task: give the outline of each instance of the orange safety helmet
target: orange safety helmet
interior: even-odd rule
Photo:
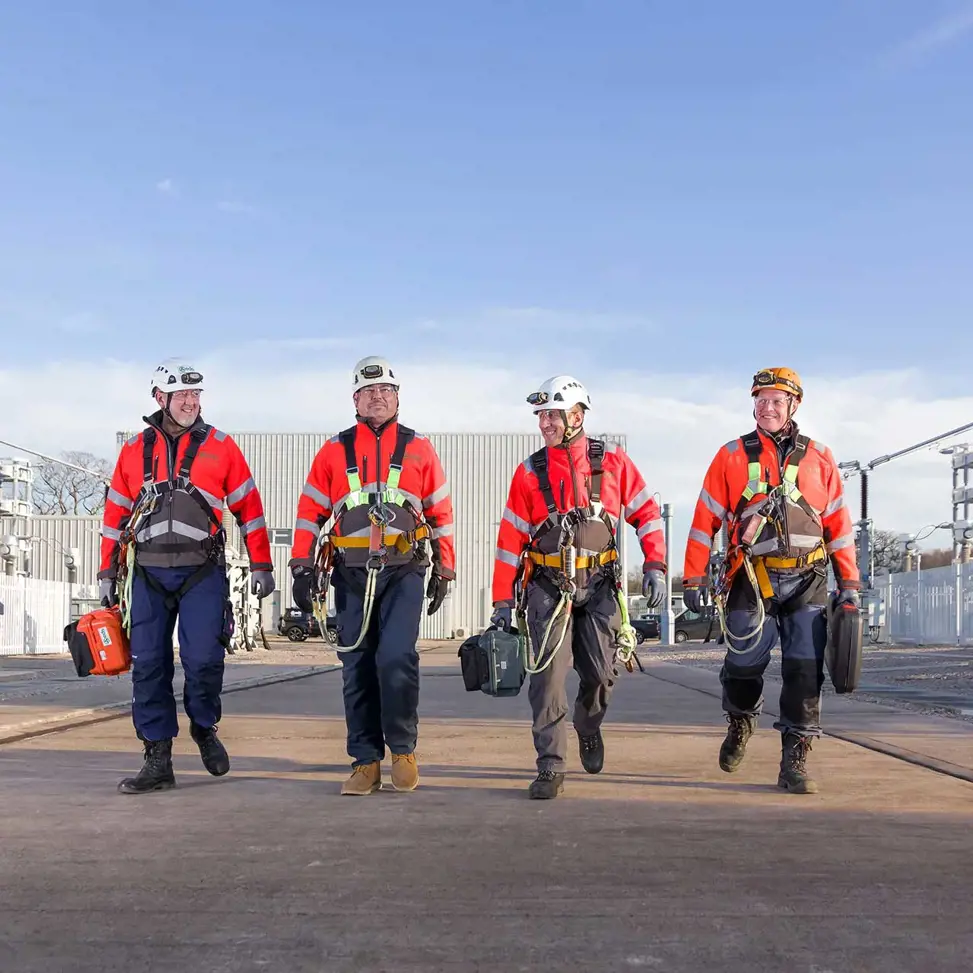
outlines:
[[[799,375],[792,369],[785,367],[777,367],[760,370],[754,375],[751,395],[755,396],[761,389],[775,389],[790,393],[796,397],[799,403],[803,397],[803,391]]]

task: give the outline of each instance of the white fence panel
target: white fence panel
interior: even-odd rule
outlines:
[[[892,574],[879,589],[886,628],[884,636],[888,641],[921,644],[973,644],[973,564],[954,564],[913,572]]]
[[[67,647],[63,639],[63,631],[70,619],[71,587],[68,583],[5,575],[0,577],[0,601],[4,606],[4,612],[0,617],[0,655],[67,653]]]

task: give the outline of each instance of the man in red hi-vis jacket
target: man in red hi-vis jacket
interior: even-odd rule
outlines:
[[[312,598],[320,599],[328,569],[333,569],[339,653],[343,663],[343,687],[348,749],[353,771],[341,788],[341,794],[365,796],[381,788],[381,764],[388,746],[392,756],[391,779],[395,790],[412,791],[419,783],[416,756],[419,686],[418,637],[426,573],[429,616],[439,609],[455,576],[452,499],[440,461],[431,441],[398,422],[400,382],[385,358],[367,356],[356,364],[352,378],[357,423],[325,443],[315,456],[298,504],[291,562],[294,601],[304,612],[313,610]],[[330,532],[322,537],[322,529],[334,517]]]
[[[622,518],[636,529],[643,553],[643,591],[650,609],[661,607],[665,598],[666,550],[660,508],[630,457],[618,446],[587,437],[582,424],[591,405],[587,389],[571,375],[557,375],[528,396],[546,445],[518,466],[514,474],[499,528],[493,577],[494,626],[510,630],[519,580],[526,602],[526,619],[532,656],[537,655],[529,686],[538,774],[527,791],[531,799],[553,799],[562,791],[567,747],[567,703],[565,682],[572,659],[581,680],[573,716],[583,768],[590,773],[600,773],[605,759],[601,728],[612,691],[621,615],[623,566],[617,562],[617,532]]]
[[[719,448],[704,477],[686,548],[683,585],[686,608],[700,612],[708,578],[712,538],[725,523],[730,542],[717,593],[727,650],[720,677],[728,729],[719,754],[719,765],[726,773],[735,773],[744,758],[747,742],[756,729],[763,702],[763,676],[775,645],[780,641],[782,685],[776,729],[780,730],[782,751],[777,785],[793,793],[815,793],[819,784],[808,774],[807,757],[813,738],[821,736],[820,705],[827,640],[827,567],[831,561],[838,589],[833,603],[858,607],[860,582],[851,514],[846,504],[841,474],[829,447],[801,433],[794,418],[805,394],[799,375],[788,367],[774,367],[756,372],[751,387],[756,428]]]
[[[99,578],[103,605],[115,605],[126,592],[117,590],[120,571],[131,591],[126,604],[130,614],[134,725],[144,748],[144,764],[138,774],[119,783],[121,793],[139,793],[172,787],[175,782],[171,760],[172,739],[179,733],[173,690],[173,630],[178,613],[180,656],[184,671],[184,705],[190,720],[190,731],[207,770],[216,777],[229,771],[229,757],[215,730],[220,719],[225,650],[229,642],[230,609],[224,550],[225,531],[222,522],[224,501],[238,522],[249,553],[253,593],[262,599],[274,590],[271,556],[262,503],[246,460],[232,438],[202,420],[199,407],[204,377],[191,363],[169,358],[153,371],[149,388],[160,410],[144,419],[148,427],[124,444],[117,460],[104,510]]]

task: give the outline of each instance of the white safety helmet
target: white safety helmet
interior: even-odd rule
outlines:
[[[203,391],[203,374],[193,365],[182,358],[169,358],[160,363],[153,372],[150,384],[150,394],[154,396],[154,392],[157,388],[166,393],[176,392],[188,389]]]
[[[533,408],[534,413],[552,409],[566,411],[575,405],[581,405],[587,412],[591,407],[590,397],[584,385],[572,376],[568,375],[556,375],[543,383],[539,389],[527,396],[527,401]]]
[[[355,366],[353,374],[353,392],[368,386],[383,384],[387,384],[399,389],[399,383],[387,359],[377,356],[369,356],[360,360]]]

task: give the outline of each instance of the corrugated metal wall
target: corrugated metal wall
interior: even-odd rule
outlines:
[[[80,553],[77,583],[85,585],[95,585],[100,553],[100,541],[101,517],[49,515],[38,515],[28,518],[0,518],[0,534],[14,533],[21,537],[27,537],[31,577],[55,581],[68,581],[68,571],[63,557],[68,548],[78,548]]]
[[[539,434],[495,433],[436,433],[428,435],[445,469],[454,503],[457,581],[442,608],[431,619],[424,615],[420,635],[425,638],[446,638],[459,628],[474,632],[486,624],[490,613],[490,589],[496,538],[511,477],[518,464],[543,444]],[[316,451],[333,433],[231,433],[249,462],[264,503],[277,581],[282,590],[281,607],[291,605],[288,562],[297,502]],[[79,547],[83,558],[77,582],[93,585],[98,566],[100,518],[34,517],[29,528],[20,520],[15,532],[38,535],[51,543],[33,542],[35,577],[67,580],[62,556],[55,548]],[[240,549],[239,532],[232,517],[226,518],[230,545]],[[624,447],[625,435],[592,433]],[[628,544],[634,541],[627,526],[621,536],[623,561]],[[118,442],[124,442],[132,433],[120,433]]]

